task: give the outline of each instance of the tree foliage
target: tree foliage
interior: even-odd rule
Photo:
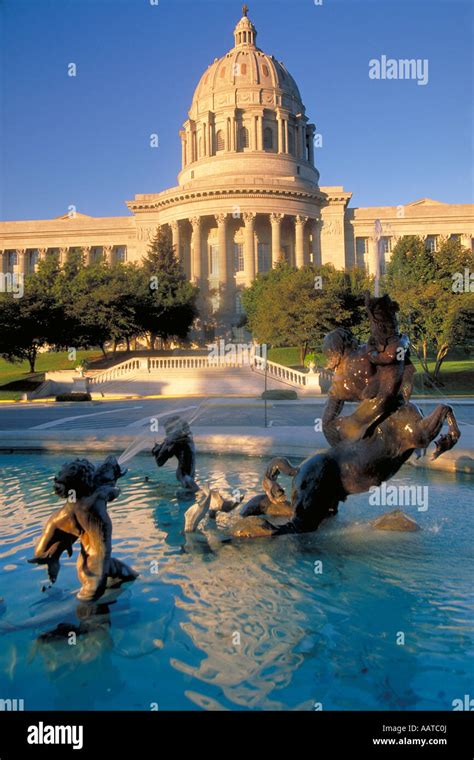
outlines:
[[[98,262],[86,267],[81,252],[76,252],[69,257],[64,267],[60,268],[57,257],[49,256],[40,262],[36,273],[25,277],[23,297],[16,298],[10,293],[0,294],[0,355],[10,361],[20,361],[27,359],[33,372],[38,351],[45,346],[57,349],[73,347],[77,349],[99,346],[105,355],[107,343],[125,341],[129,347],[132,338],[149,334],[152,348],[157,336],[165,341],[171,338],[185,339],[197,314],[196,303],[197,289],[187,281],[179,261],[175,258],[171,240],[160,231],[151,246],[147,258],[140,264],[131,264]]]
[[[393,298],[399,302],[401,308],[400,317],[402,329],[409,335],[427,377],[438,383],[442,364],[452,347],[467,345],[473,336],[474,309],[473,294],[469,289],[457,293],[453,286],[456,275],[473,268],[473,257],[471,252],[463,247],[458,239],[444,239],[436,252],[426,250],[423,240],[415,236],[405,236],[396,245],[389,263],[385,280],[386,289]],[[434,371],[430,374],[428,366],[428,354],[434,352],[436,358]]]
[[[363,272],[344,273],[329,265],[318,267],[309,266],[297,269],[283,262],[267,273],[259,274],[254,282],[243,294],[243,303],[247,317],[247,323],[256,340],[276,347],[296,345],[300,348],[300,360],[303,365],[306,354],[310,348],[319,348],[326,333],[338,326],[360,329],[363,318],[363,292],[369,283]]]

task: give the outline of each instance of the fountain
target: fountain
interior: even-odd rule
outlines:
[[[324,349],[334,375],[323,417],[323,431],[330,446],[328,450],[310,457],[301,464],[293,479],[290,519],[283,525],[272,524],[264,514],[270,510],[258,506],[265,503],[263,495],[252,500],[243,510],[243,519],[227,528],[231,536],[248,538],[316,531],[324,519],[337,513],[339,504],[345,501],[349,495],[366,492],[393,477],[415,451],[419,457],[433,440],[436,446],[433,459],[455,446],[461,435],[453,410],[449,405],[439,404],[426,419],[410,399],[414,369],[409,356],[409,338],[399,333],[397,315],[399,307],[388,295],[372,298],[366,293],[366,307],[371,331],[368,343],[360,345],[349,330],[339,328],[328,334],[324,342]],[[359,402],[354,414],[341,417],[341,412],[346,401]],[[399,525],[401,530],[413,529],[407,520],[396,514],[391,525]],[[445,421],[448,425],[448,432],[437,439]],[[277,465],[273,473],[279,473]]]

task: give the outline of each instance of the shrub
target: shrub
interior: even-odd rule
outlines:
[[[92,401],[91,393],[70,392],[72,393],[65,393],[59,394],[55,397],[56,402],[65,402],[76,401],[80,402],[87,401]]]
[[[268,390],[263,392],[261,398],[269,400],[295,400],[299,398],[295,390]]]

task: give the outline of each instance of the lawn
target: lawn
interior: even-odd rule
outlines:
[[[51,352],[39,354],[36,365],[36,371],[33,375],[29,373],[29,367],[27,362],[12,364],[0,358],[0,400],[20,400],[25,391],[24,382],[39,383],[43,381],[45,372],[66,369],[73,369],[80,361],[85,359],[90,363],[96,361],[102,366],[103,360],[101,352],[96,350],[78,351],[75,361],[70,360],[67,352]],[[418,362],[414,360],[417,371],[414,384],[414,394],[441,396],[452,394],[457,395],[474,395],[474,359],[463,359],[455,358],[444,362],[441,374],[441,378],[445,385],[439,389],[428,388],[424,383]],[[268,355],[269,360],[287,366],[300,367],[299,349],[295,347],[287,348],[273,348],[269,350]],[[320,366],[324,366],[324,358],[322,354],[307,354],[306,365],[313,359]],[[8,387],[12,383],[19,383],[21,387]],[[115,361],[123,361],[122,355],[116,357]],[[109,362],[113,360],[113,355],[109,355]],[[432,361],[430,369],[435,365]]]
[[[36,363],[36,371],[33,375],[29,371],[29,365],[26,361],[13,364],[0,358],[0,400],[20,400],[24,392],[23,387],[5,388],[13,383],[21,385],[25,383],[39,383],[43,381],[45,372],[59,370],[72,370],[83,360],[90,362],[101,357],[101,352],[96,350],[88,351],[78,351],[75,360],[71,361],[67,352],[47,352],[39,354]]]
[[[412,357],[414,363],[417,370],[414,381],[414,394],[439,396],[452,395],[474,395],[474,358],[456,358],[444,360],[441,371],[441,379],[444,384],[442,388],[429,388],[424,381],[419,362]],[[268,360],[296,368],[300,368],[300,356],[298,347],[289,347],[287,348],[271,348],[268,353]],[[314,360],[318,366],[324,366],[325,361],[322,354],[309,354],[306,358],[306,366],[310,360]],[[428,364],[431,371],[434,367],[434,360]]]

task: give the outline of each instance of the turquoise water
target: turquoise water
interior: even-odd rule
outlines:
[[[407,466],[391,483],[428,485],[429,507],[424,513],[411,506],[405,509],[423,528],[416,533],[387,533],[368,528],[367,521],[394,507],[370,507],[367,494],[353,497],[316,534],[234,543],[221,541],[215,528],[192,538],[181,533],[186,504],[177,502],[173,466],[158,471],[150,457],[138,456],[130,462],[130,473],[121,481],[122,495],[109,507],[114,526],[114,553],[140,571],[140,578],[120,593],[107,597],[92,611],[79,605],[72,595],[77,588],[74,558],[65,560],[55,588],[44,592],[46,569],[26,564],[45,519],[60,503],[51,492],[52,477],[67,457],[54,455],[0,455],[0,598],[0,698],[24,699],[25,709],[276,709],[427,709],[452,709],[452,701],[473,693],[472,570],[473,481],[466,476],[424,472]],[[266,459],[201,456],[197,477],[227,491],[238,486],[251,494],[257,490]],[[62,624],[63,637],[47,635]],[[74,645],[67,636],[72,629],[78,634]],[[322,561],[322,573],[314,573],[317,561]]]

